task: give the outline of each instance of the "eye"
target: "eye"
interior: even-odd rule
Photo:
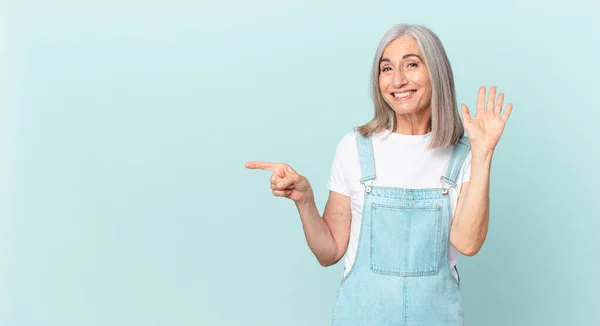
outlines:
[[[407,64],[407,67],[411,68],[415,68],[418,67],[418,64],[414,62],[411,62]]]
[[[389,67],[385,67],[380,70],[383,72],[384,72],[388,70],[388,69],[392,69]]]

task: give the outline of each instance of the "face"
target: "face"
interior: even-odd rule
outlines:
[[[429,110],[431,98],[431,88],[428,70],[424,62],[422,55],[414,38],[407,35],[399,38],[390,43],[384,52],[380,61],[379,73],[379,82],[381,94],[385,100],[396,113],[398,115],[402,114],[423,113]]]

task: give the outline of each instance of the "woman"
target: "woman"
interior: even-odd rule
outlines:
[[[473,119],[466,105],[462,105],[463,122],[456,107],[453,75],[444,49],[436,34],[423,26],[402,24],[393,26],[383,37],[377,50],[372,71],[372,86],[375,115],[371,121],[344,136],[337,147],[329,181],[330,194],[322,217],[317,210],[310,182],[285,163],[247,162],[246,168],[272,170],[271,187],[274,195],[288,198],[294,201],[299,212],[308,245],[322,266],[334,265],[345,255],[345,268],[334,310],[333,325],[424,325],[428,326],[463,325],[463,313],[460,283],[456,262],[459,253],[469,256],[475,255],[483,245],[487,232],[489,212],[489,182],[492,157],[512,108],[511,103],[503,110],[503,94],[496,95],[496,88],[492,86],[486,102],[486,87],[479,88],[476,113]]]

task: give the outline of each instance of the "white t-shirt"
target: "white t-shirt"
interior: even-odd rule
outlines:
[[[406,135],[385,131],[376,133],[372,137],[372,143],[375,166],[375,179],[367,182],[375,186],[383,186],[416,189],[441,187],[440,177],[446,173],[447,169],[454,146],[435,149],[427,149],[428,143],[431,139],[431,133],[424,135]],[[351,197],[351,211],[352,215],[350,239],[345,256],[344,277],[348,273],[354,261],[357,251],[361,227],[364,194],[365,188],[360,182],[361,172],[356,137],[353,131],[342,137],[337,147],[332,164],[330,178],[328,184],[329,190]],[[457,186],[449,189],[450,201],[454,212],[462,183],[469,181],[471,156],[470,151],[456,180]],[[449,243],[449,261],[451,269],[455,266],[459,252]],[[454,277],[458,278],[453,268]]]

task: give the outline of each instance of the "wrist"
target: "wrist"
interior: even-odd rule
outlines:
[[[476,147],[472,147],[471,152],[472,156],[472,160],[481,161],[487,161],[492,159],[494,153],[494,149],[492,149],[484,147],[474,146]]]
[[[295,202],[299,209],[300,208],[305,208],[311,205],[314,201],[314,195],[312,191],[313,190],[309,188],[306,192],[304,192],[300,198],[301,199],[296,200]]]
[[[296,201],[296,205],[300,208],[305,208],[309,206],[314,200],[314,195],[313,197],[312,193],[305,193],[307,194],[303,194],[303,195],[300,199]]]

